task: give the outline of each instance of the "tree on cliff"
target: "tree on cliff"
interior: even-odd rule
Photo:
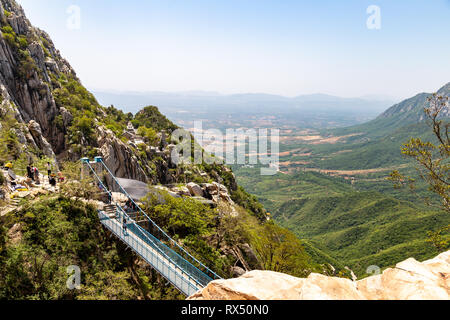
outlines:
[[[424,110],[436,141],[435,142],[423,141],[419,138],[411,138],[406,144],[402,146],[402,153],[406,156],[411,158],[415,161],[417,165],[416,169],[419,175],[428,185],[429,190],[439,197],[439,207],[450,214],[450,178],[449,174],[450,162],[450,143],[449,132],[450,124],[447,119],[441,117],[445,110],[449,108],[449,97],[434,94],[428,99],[429,105]],[[442,234],[450,230],[450,226],[447,226],[435,232],[429,232],[429,241],[440,251],[444,251],[450,244],[448,240],[443,239]],[[415,179],[401,174],[396,170],[390,174],[390,180],[394,181],[396,189],[407,185],[411,191],[415,193]],[[430,198],[424,198],[425,202],[430,205],[434,205]]]

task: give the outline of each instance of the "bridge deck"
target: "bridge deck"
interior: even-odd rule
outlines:
[[[106,213],[99,211],[99,217],[103,225],[106,227],[121,240],[162,275],[179,290],[188,296],[192,295],[202,288],[202,287],[193,280],[189,275],[184,272],[154,248],[134,233],[132,229],[127,229],[126,234],[121,223],[117,219],[109,217]]]
[[[108,194],[109,202],[112,198],[111,191],[104,185],[102,177],[102,173],[96,173],[97,169],[101,172],[106,171],[106,175],[111,178],[114,185],[122,193],[132,202],[137,212],[133,212],[127,213],[121,205],[117,203],[109,204],[104,211],[99,211],[99,216],[101,223],[142,258],[176,288],[181,292],[187,296],[193,295],[214,279],[220,279],[220,277],[190,254],[158,226],[153,221],[139,206],[121,184],[105,164],[101,157],[96,157],[96,161],[91,163],[86,157],[82,159],[83,164],[87,167],[96,180],[101,189]],[[122,183],[131,183],[134,188],[135,182],[127,179],[122,179]],[[124,217],[127,222],[127,232],[124,232],[123,223]],[[148,193],[147,187],[141,189]],[[94,164],[98,169],[92,168]]]

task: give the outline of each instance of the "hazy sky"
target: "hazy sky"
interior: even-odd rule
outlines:
[[[385,95],[402,98],[424,91],[431,92],[450,81],[450,0],[348,0],[344,1],[328,0],[310,1],[292,0],[103,0],[19,0],[33,24],[48,32],[57,46],[75,69],[84,84],[90,89],[104,89],[130,91],[217,91],[223,93],[261,92],[292,96],[319,92],[342,96]],[[381,11],[381,29],[369,29],[366,23],[370,15],[366,9],[371,5],[377,5]],[[80,23],[77,29],[76,10],[67,11],[73,5],[80,7]]]

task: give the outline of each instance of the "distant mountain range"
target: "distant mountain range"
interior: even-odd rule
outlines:
[[[394,101],[364,98],[343,98],[322,94],[305,95],[291,98],[282,96],[266,94],[244,94],[224,95],[213,92],[194,92],[170,93],[152,92],[148,93],[126,92],[108,92],[96,91],[95,94],[100,103],[105,106],[113,104],[123,111],[135,113],[144,105],[155,105],[171,120],[181,127],[192,128],[194,121],[202,120],[205,128],[216,128],[220,129],[236,127],[256,128],[262,126],[272,128],[329,128],[346,127],[366,122],[374,118],[394,103]]]
[[[373,98],[344,98],[322,94],[303,95],[291,98],[277,95],[250,93],[244,94],[222,95],[218,93],[208,92],[167,93],[155,92],[144,93],[130,92],[115,92],[93,91],[100,103],[104,105],[108,105],[115,104],[115,106],[127,112],[137,112],[144,105],[157,105],[163,113],[169,113],[186,111],[203,112],[209,112],[213,110],[218,110],[230,112],[240,112],[244,111],[248,112],[271,113],[277,112],[287,113],[295,111],[328,111],[353,113],[373,115],[379,114],[395,101]]]

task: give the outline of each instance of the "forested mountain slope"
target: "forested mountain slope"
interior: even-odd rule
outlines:
[[[345,134],[358,133],[342,142],[327,144],[294,144],[291,149],[299,148],[309,157],[284,157],[282,161],[307,163],[299,166],[296,172],[288,174],[280,173],[274,177],[257,177],[251,168],[235,168],[239,183],[246,187],[249,192],[256,195],[278,222],[335,259],[350,266],[360,276],[364,276],[367,267],[371,265],[386,267],[411,255],[421,259],[428,258],[438,253],[427,240],[428,231],[436,231],[450,223],[450,217],[444,212],[426,206],[419,197],[433,197],[424,183],[418,180],[415,193],[405,190],[395,190],[392,181],[385,180],[394,169],[418,179],[413,165],[401,152],[401,146],[413,137],[420,137],[425,141],[436,142],[431,129],[425,118],[424,108],[428,106],[427,98],[432,94],[419,94],[392,107],[375,120],[359,126],[334,131],[333,134]],[[438,95],[450,95],[450,83],[438,90]],[[444,121],[448,121],[449,109],[443,111]]]

